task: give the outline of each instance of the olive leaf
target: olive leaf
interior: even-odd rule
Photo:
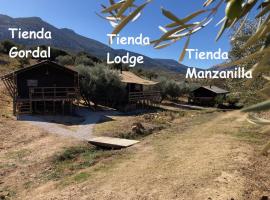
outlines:
[[[120,25],[117,25],[112,33],[113,34],[118,34],[132,19],[137,16],[137,14],[151,1],[147,1],[147,2],[138,7],[129,15],[124,18],[123,19],[119,24]]]
[[[189,36],[185,44],[180,56],[178,62],[182,62],[184,58],[186,53],[186,49],[188,48],[190,41],[190,36]]]
[[[172,13],[169,11],[163,8],[161,8],[162,12],[162,14],[173,21],[174,21],[179,25],[183,25],[184,23],[177,17]]]
[[[108,13],[114,11],[119,9],[117,8],[120,8],[124,2],[118,2],[120,3],[113,4],[113,5],[109,7],[104,9],[103,11],[102,9],[102,13]]]
[[[270,9],[270,4],[266,6],[256,17],[257,18],[261,17],[268,13]]]
[[[260,118],[250,114],[247,119],[250,123],[261,125],[270,125],[270,121],[265,119]]]
[[[268,30],[270,26],[270,15],[269,15],[266,20],[265,20],[263,24],[261,24],[261,25],[255,34],[250,37],[248,41],[247,41],[243,47],[243,49],[248,47],[252,45],[258,41],[260,39],[262,39],[267,32],[267,28]]]
[[[133,4],[134,0],[126,0],[121,6],[116,16],[117,17],[121,17],[128,8]]]
[[[168,28],[171,28],[176,26],[185,24],[186,23],[199,15],[206,12],[206,10],[200,10],[198,11],[197,11],[182,19],[180,19],[180,23],[178,22],[174,22],[165,26]]]
[[[213,3],[215,0],[208,0],[202,5],[205,7],[206,7]]]
[[[256,112],[265,111],[270,109],[270,100],[266,100],[268,101],[265,101],[261,103],[256,104],[246,108],[242,109],[242,112]]]
[[[171,38],[169,37],[176,33],[178,33],[182,31],[187,30],[185,29],[193,26],[195,25],[193,24],[185,24],[187,25],[180,26],[169,31],[168,31],[164,34],[163,34],[159,40],[157,40],[154,46],[155,47],[161,43],[162,42],[169,38]]]
[[[254,59],[259,57],[261,56],[268,55],[266,54],[270,53],[270,47],[267,48],[260,51],[254,52],[256,53],[250,54],[250,55],[238,60],[226,63],[224,63],[216,66],[223,67],[227,67],[234,66],[244,63],[254,60]]]
[[[229,20],[226,16],[223,22],[223,24],[216,38],[216,40],[217,42],[222,35],[225,30],[229,25]]]

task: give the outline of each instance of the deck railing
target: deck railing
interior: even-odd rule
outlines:
[[[129,92],[129,102],[137,102],[143,100],[147,100],[155,102],[159,102],[161,97],[160,92],[158,91],[144,91],[142,92]]]
[[[78,94],[78,88],[74,87],[34,87],[29,89],[29,98],[33,100],[37,100],[37,99],[41,100],[52,99],[73,99],[77,98]]]

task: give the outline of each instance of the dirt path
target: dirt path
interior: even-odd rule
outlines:
[[[28,194],[27,199],[31,199],[34,195],[36,199],[99,199],[109,199],[116,200],[121,199],[136,200],[140,199],[167,200],[173,199],[188,200],[193,200],[197,199],[204,200],[246,200],[245,193],[246,178],[241,173],[242,168],[248,166],[253,152],[252,147],[235,139],[229,133],[238,130],[245,122],[233,114],[214,113],[201,116],[189,120],[177,122],[169,131],[165,130],[158,134],[150,136],[140,144],[134,147],[129,150],[130,154],[126,157],[115,160],[111,163],[105,163],[111,167],[104,167],[103,164],[98,165],[85,171],[91,174],[90,178],[85,182],[77,184],[73,184],[62,189],[55,190],[55,184],[51,183],[40,187]]]

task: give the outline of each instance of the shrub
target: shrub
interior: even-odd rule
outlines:
[[[68,55],[64,55],[66,56],[58,56],[56,59],[57,62],[62,65],[73,65],[74,64],[74,60],[72,56]]]
[[[11,48],[15,46],[16,46],[15,43],[12,42],[8,40],[3,40],[5,41],[1,42],[2,48],[2,52],[8,54]]]
[[[29,65],[30,64],[29,59],[30,58],[19,58],[17,59],[19,63],[19,67],[21,67],[22,68],[26,66],[24,65]]]
[[[91,106],[90,102],[92,102],[96,105],[99,104],[103,104],[108,105],[113,107],[119,104],[124,102],[126,95],[124,86],[121,81],[117,73],[108,69],[105,65],[98,64],[95,66],[90,68],[83,65],[80,65],[77,67],[81,76],[80,86],[81,90],[81,94],[86,103],[89,107]]]
[[[160,91],[161,95],[161,101],[167,98],[172,99],[174,99],[180,96],[181,94],[181,89],[179,85],[173,80],[162,79],[157,85],[157,89]]]
[[[234,93],[230,94],[227,96],[227,102],[231,105],[237,105],[235,104],[239,103],[240,99],[239,95]]]
[[[0,42],[0,53],[4,53],[4,47]]]
[[[223,104],[224,100],[224,97],[220,95],[218,95],[214,100],[213,104],[216,105],[218,105]]]
[[[82,56],[77,56],[75,60],[75,65],[81,65],[90,66],[94,66],[94,63],[91,58],[90,58],[86,55],[80,55]]]

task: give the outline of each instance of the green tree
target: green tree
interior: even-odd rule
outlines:
[[[163,101],[165,99],[175,99],[181,95],[181,90],[179,84],[178,84],[173,80],[168,80],[164,78],[157,84],[156,88],[157,87],[156,89],[160,91],[161,95],[161,101]]]
[[[77,56],[75,60],[75,65],[81,65],[90,66],[94,66],[94,63],[91,58],[90,58],[86,55],[80,55],[82,56]]]
[[[18,67],[22,68],[29,64],[30,64],[29,59],[30,58],[19,58],[17,59],[18,61],[20,66]]]
[[[105,104],[109,105],[113,107],[121,103],[125,100],[126,95],[124,86],[121,81],[119,75],[115,72],[109,69],[105,66],[101,64],[98,64],[93,67],[89,68],[89,67],[83,65],[79,65],[77,68],[81,77],[80,85],[81,95],[88,106],[91,107],[91,102],[94,103],[95,107],[99,104]]]
[[[74,58],[73,57],[69,55],[64,55],[66,56],[58,56],[56,59],[57,62],[62,65],[73,65],[74,63]]]
[[[14,44],[16,43],[12,43],[14,42],[7,40],[5,40],[1,42],[2,48],[3,53],[8,54],[11,48],[17,45]]]

